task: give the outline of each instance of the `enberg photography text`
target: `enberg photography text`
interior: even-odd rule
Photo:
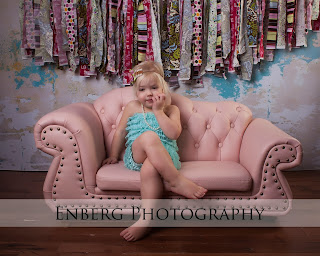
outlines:
[[[58,206],[56,209],[56,220],[73,220],[96,221],[106,220],[115,221],[123,220],[124,215],[134,220],[138,219],[141,214],[144,220],[154,220],[163,221],[167,220],[176,221],[187,221],[191,220],[202,221],[225,221],[244,220],[242,221],[251,220],[262,220],[262,214],[264,209],[260,210],[253,208],[240,208],[224,209],[208,208],[210,209],[200,208],[195,209],[187,208],[183,209],[173,208],[168,209],[166,208],[151,208],[147,209],[134,206],[128,209],[118,208],[114,208],[110,209],[106,208],[63,208],[63,209]]]

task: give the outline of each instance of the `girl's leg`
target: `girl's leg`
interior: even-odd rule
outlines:
[[[151,131],[147,131],[142,134],[133,142],[132,147],[133,156],[134,160],[138,163],[143,163],[147,157],[148,158],[153,167],[158,171],[160,175],[165,181],[169,183],[171,190],[176,193],[184,196],[188,198],[195,199],[203,197],[207,191],[206,189],[202,187],[195,184],[195,183],[181,175],[179,171],[175,167],[169,154],[161,142],[160,139],[156,133]]]
[[[142,206],[140,211],[142,211],[142,208],[145,209],[145,212],[150,213],[152,209],[156,209],[156,200],[148,200],[151,199],[157,199],[162,198],[163,190],[163,183],[162,179],[157,170],[153,167],[148,158],[144,162],[140,172],[141,182],[141,189],[140,189],[142,200]],[[122,231],[120,234],[125,240],[130,241],[135,241],[143,237],[148,234],[151,228],[149,227],[150,219],[151,215],[147,215],[145,219],[142,213],[141,214],[139,220],[134,224],[130,227]]]

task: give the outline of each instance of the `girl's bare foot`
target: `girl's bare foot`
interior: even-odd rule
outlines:
[[[131,242],[136,241],[144,237],[150,232],[151,228],[142,224],[148,224],[141,221],[139,219],[136,223],[122,231],[120,234],[125,240]]]
[[[202,188],[204,187],[199,186],[190,180],[184,177],[183,175],[179,174],[176,179],[175,181],[170,183],[171,189],[172,192],[176,193],[191,199],[197,199],[201,198],[206,194],[207,190],[208,189]]]

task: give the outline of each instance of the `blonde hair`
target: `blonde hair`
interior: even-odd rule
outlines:
[[[136,95],[139,85],[143,79],[150,78],[150,77],[155,78],[159,81],[160,86],[162,86],[164,94],[166,95],[166,99],[165,104],[170,106],[171,102],[171,96],[169,88],[167,83],[164,79],[164,72],[162,67],[159,63],[152,61],[144,61],[137,65],[132,69],[133,81],[133,87],[135,95]]]

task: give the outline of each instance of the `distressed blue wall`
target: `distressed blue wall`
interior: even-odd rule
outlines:
[[[118,86],[118,84],[107,81],[102,77],[86,79],[78,76],[71,72],[58,70],[54,65],[48,65],[44,67],[35,66],[32,60],[22,60],[20,53],[20,29],[17,16],[19,0],[5,0],[0,2],[0,74],[1,78],[0,113],[0,170],[47,170],[51,162],[52,158],[36,149],[34,144],[33,133],[34,124],[45,114],[65,105],[75,102],[86,101],[92,102],[102,94]],[[195,100],[217,101],[226,100],[233,100],[247,105],[252,111],[255,117],[266,118],[283,130],[301,141],[304,149],[304,158],[303,163],[299,169],[320,169],[320,143],[319,138],[320,126],[318,121],[320,112],[319,103],[320,89],[320,33],[310,32],[308,36],[308,48],[295,49],[291,52],[277,49],[274,62],[263,62],[260,67],[254,66],[253,80],[249,82],[238,79],[234,74],[228,74],[227,80],[208,75],[204,76],[204,88],[193,89],[183,84],[176,92]]]

